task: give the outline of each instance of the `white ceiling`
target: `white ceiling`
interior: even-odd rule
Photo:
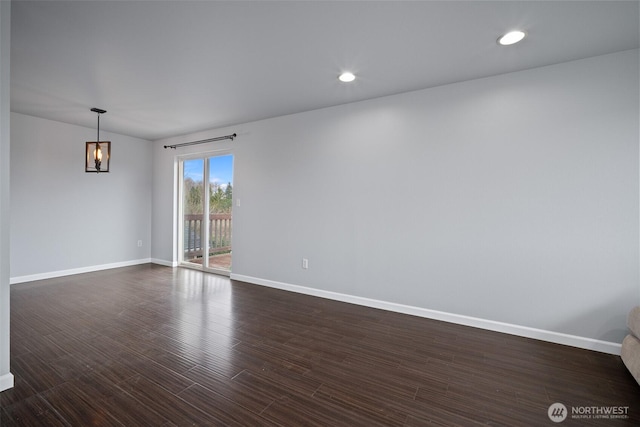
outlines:
[[[11,111],[94,128],[97,116],[89,110],[92,106],[108,110],[101,120],[101,129],[152,140],[398,93],[630,49],[639,48],[639,2],[552,1],[340,2],[244,2],[137,1],[39,2],[13,0],[12,7],[11,64]],[[498,36],[513,28],[525,29],[529,36],[518,45],[503,48],[495,43]],[[340,71],[349,69],[359,76],[355,83],[345,84],[335,79]]]

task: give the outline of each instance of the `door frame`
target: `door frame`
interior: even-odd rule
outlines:
[[[234,179],[235,164],[235,156],[232,149],[227,148],[195,153],[192,153],[176,156],[177,166],[177,225],[177,263],[179,267],[189,268],[225,276],[230,277],[231,271],[208,267],[209,223],[208,219],[202,222],[200,233],[201,244],[206,241],[207,249],[207,254],[203,256],[203,264],[192,263],[184,260],[184,181],[184,162],[190,160],[203,160],[203,184],[206,182],[204,186],[203,205],[203,212],[209,212],[210,207],[209,186],[209,158],[228,155],[232,155],[232,183]],[[231,254],[233,266],[233,243],[231,243],[232,250]],[[233,222],[233,199],[232,201],[232,224]]]

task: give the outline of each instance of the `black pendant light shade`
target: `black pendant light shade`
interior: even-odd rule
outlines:
[[[104,172],[109,172],[111,145],[111,141],[100,141],[99,135],[100,121],[100,115],[106,113],[106,110],[96,108],[92,108],[91,111],[97,113],[98,117],[97,126],[97,136],[96,141],[91,142],[91,141],[86,142],[86,149],[85,156],[86,160],[85,165],[85,172],[93,172],[97,173]]]

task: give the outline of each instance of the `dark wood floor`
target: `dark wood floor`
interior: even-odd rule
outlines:
[[[619,357],[271,289],[185,269],[143,265],[11,286],[11,366],[16,388],[0,393],[1,426],[111,425],[140,426],[205,425],[325,425],[338,426],[500,425],[517,426],[564,425],[640,425],[640,387],[627,372]],[[554,401],[571,406],[629,406],[628,419],[571,419],[554,425],[546,413]]]

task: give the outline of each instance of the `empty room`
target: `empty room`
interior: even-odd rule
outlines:
[[[0,426],[223,426],[379,426],[565,425],[621,426],[640,425],[640,1],[15,1],[0,0]]]

